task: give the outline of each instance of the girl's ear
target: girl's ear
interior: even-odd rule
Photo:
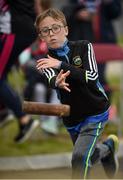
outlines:
[[[41,39],[42,39],[40,34],[38,34],[38,38]]]
[[[38,35],[38,36],[40,40],[44,41],[44,39],[40,36],[42,35]]]

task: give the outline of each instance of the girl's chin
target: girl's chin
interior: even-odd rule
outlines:
[[[62,47],[59,45],[61,44],[55,43],[51,43],[53,44],[49,46],[50,48],[55,49]]]
[[[53,46],[50,48],[54,49],[58,49],[60,47],[58,46]]]

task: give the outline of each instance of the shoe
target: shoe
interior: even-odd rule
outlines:
[[[19,133],[15,138],[15,142],[18,143],[22,143],[26,141],[31,135],[34,130],[39,126],[39,121],[37,120],[33,120],[31,119],[28,124],[24,125],[20,128],[20,132]]]
[[[118,171],[119,163],[118,164],[118,159],[116,155],[116,153],[118,150],[119,145],[119,141],[117,137],[118,136],[113,135],[109,135],[111,136],[108,136],[107,140],[104,142],[102,143],[108,146],[110,150],[110,153],[105,157],[101,159],[102,164],[104,168],[104,170],[108,178],[110,179],[114,177]]]
[[[5,110],[0,111],[0,128],[1,128],[10,122],[12,122],[14,119],[14,115],[9,112],[8,109],[3,109]]]

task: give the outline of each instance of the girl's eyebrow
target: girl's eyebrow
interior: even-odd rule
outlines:
[[[56,25],[62,25],[60,24],[55,24],[57,23],[53,24],[50,26],[45,26],[41,28],[41,29],[53,27],[51,26]]]

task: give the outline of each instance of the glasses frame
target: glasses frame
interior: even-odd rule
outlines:
[[[63,25],[53,24],[51,28],[47,28],[48,32],[47,35],[43,35],[42,32],[42,30],[45,28],[42,28],[39,32],[39,36],[44,37],[50,36],[49,35],[51,30],[53,32],[51,33],[57,34],[62,31],[60,30],[64,27],[66,27],[66,25],[61,26]],[[53,27],[54,26],[58,26],[59,27],[59,31],[58,32],[54,32]]]

